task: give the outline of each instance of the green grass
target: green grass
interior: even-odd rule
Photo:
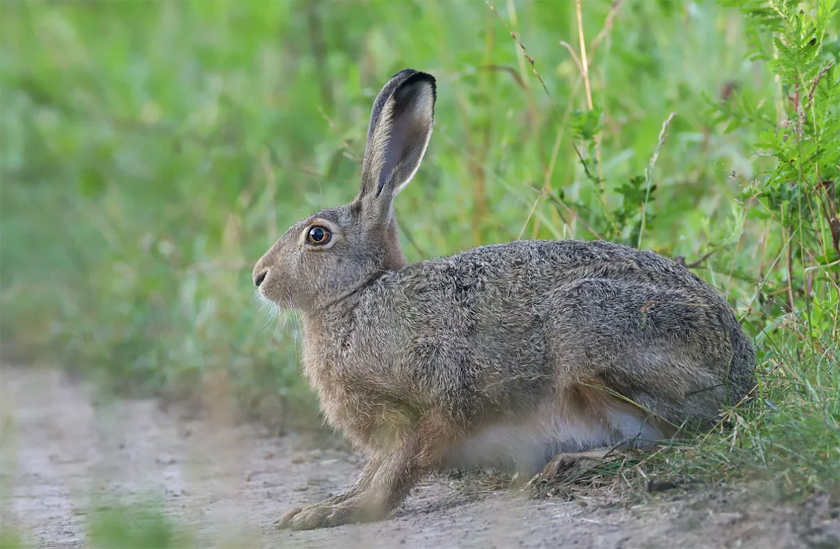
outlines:
[[[93,509],[89,515],[88,546],[95,548],[108,549],[112,548],[139,549],[159,548],[163,549],[194,546],[185,533],[179,531],[165,513],[162,502],[150,500],[146,502],[125,505],[118,503]]]
[[[669,448],[650,460],[649,476],[695,482],[728,482],[758,480],[770,482],[781,495],[803,497],[815,490],[840,493],[840,405],[838,398],[840,379],[836,359],[830,355],[819,358],[809,355],[800,358],[796,356],[797,342],[786,342],[780,354],[773,353],[762,361],[759,373],[760,386],[752,403],[730,411],[722,422],[710,433],[696,440]],[[828,351],[837,357],[837,347]]]
[[[492,9],[482,1],[423,1],[407,2],[0,2],[0,178],[0,337],[29,359],[60,362],[127,394],[189,396],[223,376],[230,379],[244,414],[270,421],[278,416],[313,418],[315,403],[299,373],[294,324],[278,325],[252,296],[251,266],[288,225],[318,208],[343,203],[355,194],[371,99],[391,74],[407,66],[435,73],[439,84],[435,135],[421,171],[396,204],[409,260],[453,253],[471,246],[520,238],[605,238],[651,249],[693,265],[694,271],[727,294],[758,346],[760,388],[752,404],[732,411],[730,421],[690,450],[674,450],[668,457],[693,474],[773,475],[791,486],[826,488],[840,482],[840,342],[838,266],[825,204],[837,201],[839,151],[837,69],[823,73],[804,126],[788,136],[797,95],[830,60],[838,61],[840,16],[827,17],[814,59],[773,48],[774,29],[730,6],[664,1],[584,2],[579,28],[574,2],[500,2]],[[803,2],[805,20],[818,18],[814,2]],[[581,70],[580,32],[587,49],[588,71]],[[739,2],[754,15],[766,2]],[[758,46],[770,59],[745,59]]]
[[[21,541],[20,537],[13,532],[4,532],[0,534],[0,549],[22,549],[27,546]]]

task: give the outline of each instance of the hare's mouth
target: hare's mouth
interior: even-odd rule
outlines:
[[[294,303],[289,292],[281,292],[281,295],[277,296],[269,296],[264,293],[264,288],[260,287],[255,292],[260,301],[265,304],[280,309],[287,309],[294,308]]]

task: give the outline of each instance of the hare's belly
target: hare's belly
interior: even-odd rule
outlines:
[[[443,464],[446,467],[480,468],[489,467],[513,471],[530,476],[537,473],[557,454],[612,446],[642,440],[649,441],[661,439],[661,435],[657,430],[637,417],[618,410],[604,411],[608,417],[602,418],[584,415],[562,415],[555,409],[545,408],[517,421],[502,421],[482,427],[447,454]]]

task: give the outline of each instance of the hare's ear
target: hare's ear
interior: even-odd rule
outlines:
[[[408,184],[420,165],[432,133],[436,89],[434,76],[409,69],[404,69],[393,76],[378,94],[372,109],[366,150],[363,162],[361,188],[359,199],[364,209],[375,217],[390,216],[392,200]]]

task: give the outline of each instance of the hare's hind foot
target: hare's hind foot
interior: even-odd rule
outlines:
[[[544,468],[540,475],[545,478],[554,478],[578,466],[590,466],[598,463],[604,460],[611,450],[610,448],[599,448],[581,452],[562,453],[554,456]]]
[[[554,456],[545,466],[541,472],[531,478],[523,487],[528,488],[544,482],[552,483],[560,480],[564,482],[574,481],[603,460],[610,454],[613,448],[597,448],[586,451],[561,453]]]

